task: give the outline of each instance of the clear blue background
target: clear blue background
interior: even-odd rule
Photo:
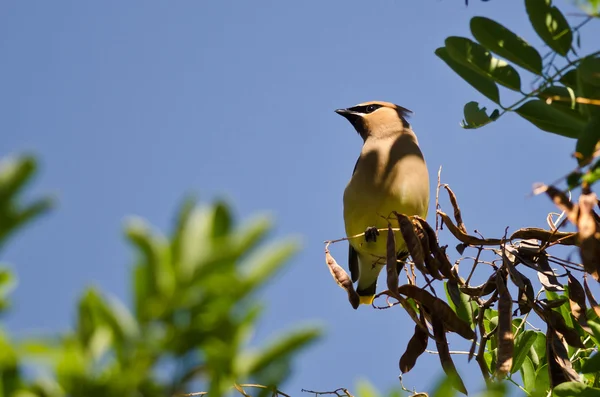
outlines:
[[[164,231],[169,228],[176,207],[185,192],[197,191],[203,200],[226,197],[241,220],[266,209],[277,218],[275,237],[294,234],[302,237],[303,250],[262,295],[269,307],[256,335],[257,343],[299,322],[317,322],[326,326],[326,338],[301,356],[284,391],[299,396],[301,387],[320,391],[353,386],[359,377],[367,378],[383,390],[397,385],[398,361],[414,328],[412,322],[400,308],[380,312],[366,307],[354,311],[325,268],[322,240],[344,236],[341,196],[362,143],[349,124],[332,110],[369,100],[389,100],[415,111],[412,122],[429,165],[433,190],[438,166],[443,165],[443,181],[450,184],[458,195],[467,226],[490,236],[500,236],[506,226],[545,226],[546,213],[555,209],[545,197],[526,198],[534,181],[550,182],[572,168],[573,140],[545,134],[512,113],[479,131],[460,129],[463,104],[474,99],[492,107],[433,54],[448,35],[469,36],[469,19],[476,14],[492,17],[525,37],[543,53],[547,51],[531,30],[522,1],[471,1],[467,8],[462,0],[424,1],[266,1],[113,1],[91,2],[53,0],[45,2],[4,1],[0,6],[0,155],[30,151],[39,154],[43,167],[33,192],[56,192],[60,201],[59,208],[21,233],[3,254],[2,260],[14,264],[21,281],[14,295],[14,310],[5,318],[8,328],[19,336],[71,328],[76,298],[86,285],[95,284],[129,302],[129,274],[133,256],[120,231],[125,215],[140,215]],[[428,390],[441,371],[437,356],[425,354],[404,380],[407,386]],[[475,362],[467,365],[465,356],[456,356],[456,361],[469,389],[481,388],[481,376]],[[592,37],[600,37],[598,25],[585,28],[582,43],[584,50],[596,49]],[[339,263],[346,263],[346,244],[332,246]],[[566,12],[578,12],[565,1],[557,1]],[[530,76],[523,74],[526,91]],[[570,16],[576,24],[583,18]]]

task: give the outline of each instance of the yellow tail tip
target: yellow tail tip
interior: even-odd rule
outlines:
[[[364,296],[359,296],[359,302],[360,304],[371,305],[374,299],[374,295],[366,295]]]

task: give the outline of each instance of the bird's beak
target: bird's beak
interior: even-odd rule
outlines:
[[[347,109],[336,109],[335,111],[336,113],[345,117],[346,117],[347,114],[351,113],[351,111]]]
[[[339,109],[335,110],[335,112],[340,115],[344,117],[352,123],[356,122],[361,116],[360,114],[348,109]]]

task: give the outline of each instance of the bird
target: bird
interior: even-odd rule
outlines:
[[[407,120],[412,111],[389,102],[377,101],[370,101],[347,108],[334,111],[348,120],[363,140],[363,145],[352,174],[343,194],[343,214],[346,234],[349,242],[348,265],[352,282],[358,282],[356,289],[360,304],[371,305],[376,293],[377,279],[386,262],[386,231],[379,237],[378,229],[387,228],[389,222],[397,229],[398,223],[392,215],[394,211],[408,216],[417,215],[425,219],[428,211],[430,190],[428,169],[415,134]],[[401,265],[408,256],[406,244],[399,232],[395,232],[396,248]],[[364,232],[364,237],[350,238]]]

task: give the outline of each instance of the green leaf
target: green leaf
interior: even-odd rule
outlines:
[[[499,110],[495,109],[488,117],[485,107],[480,108],[477,102],[472,101],[464,105],[464,113],[465,119],[461,123],[461,127],[467,129],[475,129],[483,126],[496,120],[499,116]]]
[[[10,200],[23,189],[36,171],[37,167],[37,163],[34,157],[27,155],[19,156],[9,157],[0,161],[0,205]]]
[[[577,138],[583,129],[585,125],[579,118],[571,117],[540,100],[530,100],[514,111],[529,121],[536,126],[544,131],[550,132],[570,138]]]
[[[596,353],[588,358],[582,366],[581,371],[583,373],[594,373],[600,371],[600,354]]]
[[[578,67],[577,72],[582,81],[593,86],[600,87],[600,57],[596,56],[589,56],[584,58]]]
[[[445,47],[436,48],[435,54],[441,59],[465,81],[482,94],[497,104],[500,104],[500,100],[498,87],[496,83],[478,74],[473,73],[471,69],[453,60]]]
[[[196,205],[197,201],[197,197],[189,193],[183,200],[180,205],[175,218],[173,234],[171,240],[171,256],[174,263],[179,263],[181,254],[181,244],[186,225],[189,217]]]
[[[536,338],[533,344],[530,349],[529,356],[535,368],[537,368],[545,362],[546,350],[546,337],[544,333],[537,331],[536,334]]]
[[[447,281],[443,283],[446,293],[448,303],[452,309],[461,319],[469,324],[473,323],[471,308],[468,295],[461,292],[460,291],[456,282],[457,281]]]
[[[250,292],[266,283],[270,277],[286,263],[286,261],[298,251],[299,246],[296,241],[291,239],[286,241],[285,240],[277,241],[262,247],[241,263],[240,267],[246,270],[247,277],[245,278],[244,285]]]
[[[380,395],[379,394],[372,384],[368,381],[363,379],[357,382],[356,391],[357,389],[357,396],[364,397],[377,397]]]
[[[536,49],[530,45],[523,39],[497,22],[491,19],[483,17],[472,17],[470,24],[471,31],[476,40],[488,49],[510,61],[538,75],[542,75],[542,58]]]
[[[575,186],[577,186],[583,181],[591,185],[600,179],[600,160],[598,160],[591,166],[583,176],[579,175],[581,176],[581,180],[577,182],[580,182]]]
[[[560,83],[563,84],[568,87],[573,89],[577,88],[577,76],[578,74],[577,69],[570,69],[561,76],[559,80]]]
[[[15,286],[17,281],[16,277],[14,273],[11,269],[0,267],[0,298],[4,298],[13,290]]]
[[[521,84],[520,77],[517,71],[510,65],[506,62],[498,58],[493,57],[486,48],[467,38],[452,36],[445,39],[445,46],[450,56],[456,61],[485,77],[514,91],[520,92]]]
[[[569,24],[559,9],[551,5],[551,0],[526,0],[525,3],[527,12],[531,23],[536,32],[545,43],[556,52],[565,57],[571,48],[573,36]]]
[[[543,364],[545,365],[540,366],[536,371],[535,389],[538,391],[547,391],[550,387],[550,382],[547,364]]]
[[[524,388],[529,391],[534,390],[535,386],[535,369],[533,363],[529,357],[525,357],[525,359],[520,369],[522,380],[523,378]]]
[[[171,265],[170,257],[169,244],[164,237],[153,232],[145,220],[137,217],[132,217],[126,222],[125,233],[129,240],[138,250],[141,261],[147,268],[147,293],[162,299],[167,299],[171,297],[175,288],[175,272]]]
[[[527,356],[537,337],[536,331],[528,330],[520,334],[516,339],[515,347],[513,355],[513,364],[511,369],[511,373],[514,373],[522,367],[524,360],[529,358]]]
[[[245,373],[250,375],[255,374],[261,371],[271,364],[276,363],[282,360],[287,360],[292,354],[301,349],[306,347],[310,343],[314,342],[322,333],[316,328],[303,329],[290,331],[254,355],[244,367],[246,367]]]
[[[561,304],[557,310],[561,315],[564,320],[566,325],[570,328],[573,328],[574,326],[569,305],[567,304]],[[556,301],[565,300],[565,303],[568,299],[568,295],[560,295],[555,292],[546,290],[545,294],[547,298],[551,301]],[[565,289],[568,291],[568,288]]]
[[[576,150],[578,162],[580,166],[589,164],[591,160],[597,144],[600,139],[600,114],[591,117],[591,118],[583,130],[577,141]]]
[[[553,396],[560,397],[600,397],[600,389],[588,386],[582,383],[578,382],[565,382],[556,386],[553,390]]]
[[[600,100],[600,57],[596,57],[588,56],[583,59],[577,68],[577,86],[578,96],[581,98],[595,100]],[[592,104],[582,104],[581,106],[583,113],[587,116],[595,115],[595,116],[600,117],[600,106]]]
[[[231,231],[232,219],[230,211],[228,206],[223,202],[217,202],[215,206],[213,226],[212,235],[213,238],[221,238],[227,235]]]
[[[431,397],[452,397],[456,395],[456,391],[453,386],[455,380],[449,376],[441,377],[434,389],[433,393],[431,393]]]
[[[109,295],[106,302],[103,302],[103,307],[102,309],[104,318],[117,340],[122,343],[131,341],[140,335],[140,331],[137,322],[127,307],[115,297],[110,297]]]
[[[549,104],[556,109],[564,112],[569,116],[580,118],[582,122],[586,122],[587,118],[585,117],[577,110],[576,95],[573,89],[569,87],[559,86],[554,85],[547,87],[538,93],[537,97],[545,101],[553,97],[559,97],[562,99],[568,99],[568,101],[564,100],[551,100],[553,101]]]

